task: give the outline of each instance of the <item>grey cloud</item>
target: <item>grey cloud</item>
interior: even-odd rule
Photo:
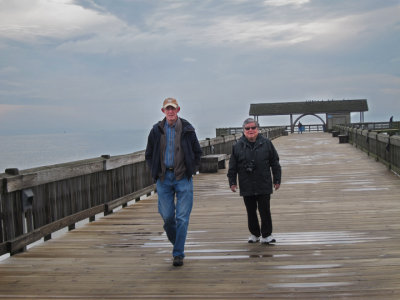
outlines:
[[[8,126],[6,115],[17,114],[10,106],[18,107],[18,116],[25,115],[28,120],[33,109],[36,122],[48,114],[52,116],[42,127],[58,121],[57,126],[106,127],[146,127],[162,116],[159,105],[164,97],[173,95],[184,102],[182,113],[200,127],[233,126],[247,116],[250,103],[255,102],[303,101],[309,99],[367,98],[373,109],[368,116],[372,118],[385,117],[385,111],[400,95],[399,86],[399,6],[398,1],[346,0],[331,1],[281,0],[286,6],[279,6],[276,1],[248,0],[194,1],[107,1],[99,0],[71,1],[0,1],[0,69],[0,102],[3,108],[0,124],[3,128]],[[67,10],[67,17],[55,20],[43,9]],[[33,12],[35,17],[28,22],[27,14]],[[229,116],[225,111],[229,104]],[[67,110],[61,114],[60,107]]]
[[[122,27],[125,25],[120,20],[109,14],[83,8],[82,6],[76,5],[75,1],[70,0],[56,1],[43,1],[32,0],[28,1],[21,1],[11,4],[11,1],[2,1],[0,4],[0,37],[21,41],[25,43],[34,43],[46,38],[61,39],[76,37],[86,33],[93,33],[112,32],[114,27]]]
[[[265,0],[264,3],[269,6],[276,6],[278,7],[283,6],[287,6],[289,5],[300,6],[308,3],[312,0]]]

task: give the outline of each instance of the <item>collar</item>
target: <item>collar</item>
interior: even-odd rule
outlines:
[[[178,119],[171,125],[166,121],[168,120],[165,120],[165,122],[164,126],[167,127],[172,128],[176,126]]]

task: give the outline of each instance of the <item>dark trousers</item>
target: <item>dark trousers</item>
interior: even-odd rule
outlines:
[[[243,197],[247,212],[248,220],[248,227],[251,234],[257,236],[258,238],[261,234],[264,238],[272,234],[272,221],[270,207],[270,193],[265,195],[251,196],[247,196]],[[257,208],[260,215],[261,223],[261,230],[257,213]]]

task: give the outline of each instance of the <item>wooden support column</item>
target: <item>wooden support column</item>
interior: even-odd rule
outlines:
[[[294,115],[290,114],[290,121],[291,133],[294,133],[294,127],[293,120],[293,116]]]

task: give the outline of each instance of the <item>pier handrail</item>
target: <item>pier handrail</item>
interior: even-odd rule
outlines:
[[[110,214],[119,206],[126,206],[131,200],[139,201],[141,196],[149,195],[155,190],[155,186],[146,163],[143,150],[130,154],[114,156],[105,155],[95,158],[23,170],[13,169],[7,169],[5,173],[0,174],[0,255],[8,253],[12,255],[25,250],[28,245],[41,239],[47,240],[51,238],[51,234],[63,228],[74,229],[77,222],[86,219],[93,221],[98,213]],[[213,154],[230,154],[233,144],[241,137],[242,132],[230,135],[199,141],[204,155]],[[262,130],[261,134],[272,139],[285,134],[285,127],[274,127],[276,128]]]
[[[243,127],[228,127],[224,128],[217,128],[216,131],[216,136],[226,135],[240,133],[243,131]],[[305,133],[306,132],[325,132],[327,127],[323,124],[305,124],[303,125]],[[276,126],[263,126],[259,128],[262,130],[268,130],[276,128]],[[284,127],[286,128],[286,132],[291,132],[291,125],[285,125]],[[295,129],[296,131],[297,129],[297,125]],[[283,126],[278,126],[281,127]]]
[[[353,123],[349,124],[346,126],[357,129],[369,130],[373,130],[392,129],[396,129],[400,130],[400,123],[399,121],[395,121],[391,122],[390,121],[386,122],[373,122]]]
[[[354,124],[348,125],[336,125],[334,129],[342,135],[348,135],[350,143],[357,148],[367,153],[367,155],[386,165],[391,170],[397,174],[400,174],[400,135],[390,135],[386,133],[380,133],[372,129],[371,128],[378,129],[376,128],[382,129],[382,126],[376,127],[369,125],[365,125],[360,128],[370,128],[370,129],[358,129],[359,126]],[[400,133],[399,127],[397,127],[399,133]],[[392,127],[387,129],[394,129]],[[384,123],[388,125],[388,122]],[[398,122],[397,126],[400,122]]]

